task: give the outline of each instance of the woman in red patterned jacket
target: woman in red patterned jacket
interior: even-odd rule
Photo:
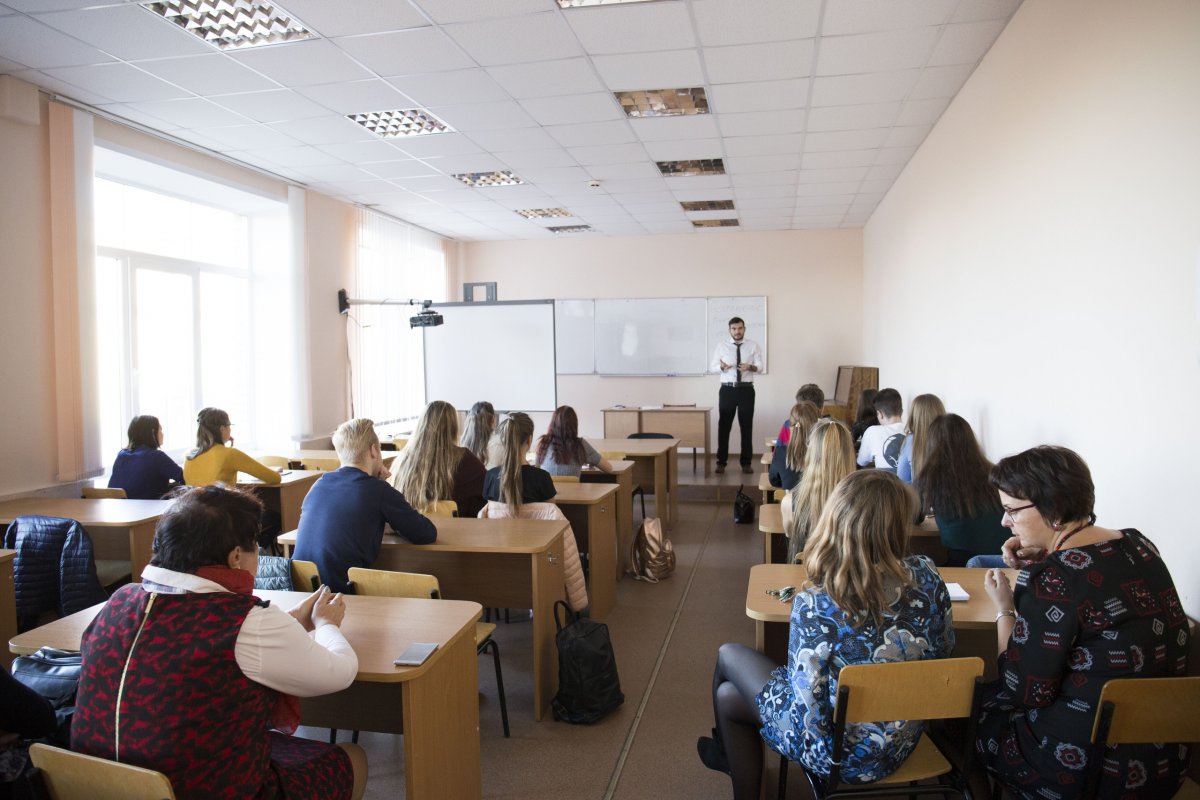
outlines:
[[[118,589],[82,636],[83,667],[72,729],[73,750],[163,772],[170,778],[177,798],[289,798],[360,798],[366,781],[366,757],[357,745],[334,746],[289,736],[299,723],[298,696],[314,696],[339,691],[354,682],[358,659],[339,629],[346,609],[340,595],[331,595],[325,586],[287,613],[252,596],[261,505],[252,495],[215,485],[185,490],[157,525],[152,562],[142,573],[142,582]]]

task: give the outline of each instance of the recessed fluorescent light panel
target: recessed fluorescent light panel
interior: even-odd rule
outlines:
[[[557,0],[559,7],[565,9],[579,7],[587,7],[630,3],[649,2],[653,0]]]
[[[423,109],[407,109],[348,114],[347,118],[361,125],[381,138],[394,138],[450,132],[453,128]]]
[[[549,218],[570,217],[574,215],[565,208],[542,208],[540,209],[530,209],[516,210],[516,213],[527,219],[538,219]]]
[[[238,49],[314,38],[315,34],[274,4],[260,0],[165,0],[144,4],[145,8],[165,18],[222,50]]]
[[[694,88],[648,90],[613,92],[622,109],[631,118],[708,114],[709,110],[704,87]]]
[[[454,174],[453,177],[468,185],[476,188],[485,187],[516,185],[525,184],[523,180],[509,171],[497,171],[495,172],[483,172]]]
[[[734,210],[734,201],[730,200],[711,200],[709,201],[682,201],[681,205],[684,211],[693,212],[728,210]]]
[[[724,175],[725,171],[722,158],[707,159],[680,161],[664,161],[656,162],[662,174],[667,177],[676,177],[710,175]]]
[[[578,233],[590,231],[593,229],[588,225],[577,225],[573,226],[551,226],[546,229],[556,234]]]
[[[736,219],[718,219],[714,220],[692,220],[693,227],[703,228],[720,227],[728,227],[739,226],[739,221]]]

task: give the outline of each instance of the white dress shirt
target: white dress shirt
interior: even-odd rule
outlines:
[[[248,613],[236,640],[234,651],[236,662],[246,677],[277,691],[300,697],[312,697],[340,691],[353,683],[358,671],[357,656],[336,625],[322,625],[309,634],[297,620],[273,603],[267,607],[254,607]],[[147,565],[142,574],[144,579],[181,593],[226,592],[225,587],[194,575]]]
[[[738,382],[737,373],[737,343],[731,338],[718,344],[715,349],[710,366],[711,371],[720,373],[722,383],[733,383]],[[744,338],[741,342],[741,363],[753,364],[755,371],[742,370],[739,383],[752,383],[756,372],[762,370],[762,352],[760,346],[754,341]],[[721,361],[733,365],[726,369],[721,369]]]

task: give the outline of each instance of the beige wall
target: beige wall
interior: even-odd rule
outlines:
[[[499,299],[666,297],[718,295],[764,295],[768,297],[768,373],[757,380],[754,451],[761,452],[763,437],[774,434],[789,411],[797,386],[812,380],[832,394],[838,364],[857,363],[861,352],[861,239],[859,230],[799,232],[719,232],[706,234],[469,243],[462,248],[459,273],[462,281],[497,281]],[[717,376],[629,378],[565,375],[558,377],[558,402],[576,407],[584,434],[596,436],[602,432],[601,408],[615,404],[693,403],[714,406],[712,424],[715,443]],[[735,429],[730,442],[736,453],[739,439]]]
[[[346,364],[347,343],[346,318],[337,313],[336,298],[338,289],[352,289],[356,222],[356,213],[354,207],[308,191],[306,198],[306,295],[305,302],[308,369],[310,383],[311,429],[302,433],[318,436],[330,435],[337,426],[348,418],[348,378]]]
[[[866,226],[864,238],[865,359],[881,366],[881,381],[911,395],[933,391],[976,426],[992,459],[1044,442],[1074,447],[1089,461],[1096,483],[1101,525],[1138,527],[1163,549],[1191,616],[1200,616],[1200,551],[1195,545],[1196,511],[1189,500],[1198,479],[1199,428],[1188,423],[1190,405],[1200,393],[1200,313],[1197,284],[1200,271],[1200,3],[1129,4],[1119,0],[1032,0],[1024,4]]]

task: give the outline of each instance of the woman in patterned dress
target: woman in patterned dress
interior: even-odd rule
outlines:
[[[840,482],[831,495],[805,547],[806,583],[798,590],[792,607],[787,667],[777,667],[768,657],[744,645],[728,643],[721,646],[714,675],[714,737],[702,737],[697,746],[705,766],[731,774],[735,800],[751,800],[760,797],[762,742],[816,773],[829,775],[834,710],[839,670],[846,665],[947,657],[954,646],[950,601],[945,586],[932,562],[923,556],[907,556],[909,528],[916,509],[910,492],[896,476],[878,469],[853,473]],[[908,757],[921,737],[921,722],[893,721],[847,726],[846,745],[851,754],[840,766],[843,782],[868,783],[889,775]]]
[[[1039,551],[1042,557],[1019,572],[1015,592],[1002,570],[990,570],[984,585],[997,608],[1000,679],[986,692],[976,750],[993,777],[1019,797],[1040,800],[1066,800],[1080,796],[1092,758],[1104,758],[1099,795],[1105,798],[1169,798],[1175,794],[1188,759],[1186,746],[1175,744],[1122,745],[1098,754],[1090,751],[1090,737],[1102,687],[1109,679],[1183,676],[1187,669],[1188,624],[1168,570],[1151,541],[1134,529],[1114,530],[1095,526],[1093,483],[1086,463],[1073,450],[1042,445],[999,461],[989,476],[1004,508],[1003,523],[1014,535],[1003,547],[1011,564],[1014,550]]]

